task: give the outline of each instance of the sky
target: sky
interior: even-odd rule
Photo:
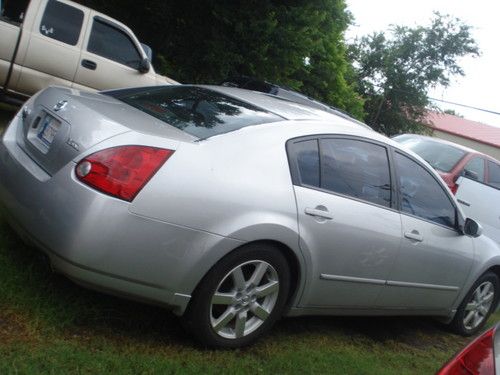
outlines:
[[[348,30],[346,35],[348,39],[369,34],[375,31],[387,31],[391,24],[412,26],[419,25],[429,25],[434,11],[460,18],[464,22],[473,27],[472,34],[481,51],[481,56],[476,58],[465,57],[460,60],[460,64],[465,72],[465,76],[452,78],[451,85],[446,89],[440,87],[429,91],[429,97],[435,98],[489,110],[500,113],[500,71],[500,17],[500,0],[421,0],[417,1],[401,0],[346,0],[348,8],[354,17],[354,24]],[[468,119],[500,127],[500,116],[448,104],[442,104],[435,102],[443,109],[452,109]]]

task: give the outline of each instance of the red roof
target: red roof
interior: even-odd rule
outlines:
[[[426,119],[431,123],[430,127],[436,130],[444,132],[492,146],[500,148],[500,128],[469,120],[452,115],[443,113],[429,112]]]

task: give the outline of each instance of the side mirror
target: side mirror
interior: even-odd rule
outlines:
[[[149,72],[151,68],[151,64],[149,60],[146,58],[145,58],[139,63],[138,70],[139,72],[144,74]]]
[[[461,174],[464,177],[477,181],[478,179],[478,174],[476,172],[465,169],[464,169]]]
[[[464,234],[473,237],[478,237],[482,234],[483,230],[482,226],[478,223],[472,219],[468,218],[467,218],[464,223],[463,230]]]

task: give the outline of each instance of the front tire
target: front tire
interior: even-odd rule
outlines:
[[[485,324],[487,320],[496,307],[498,302],[500,290],[500,283],[497,275],[491,272],[487,272],[478,279],[473,285],[459,307],[452,322],[450,324],[451,329],[462,336],[470,336],[475,334],[480,331]]]
[[[287,300],[290,284],[290,273],[287,261],[278,248],[268,245],[254,244],[243,247],[228,255],[213,267],[202,280],[193,295],[187,310],[183,317],[185,325],[196,338],[205,346],[223,348],[236,348],[248,345],[267,332],[281,315]]]

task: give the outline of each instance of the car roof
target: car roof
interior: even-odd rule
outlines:
[[[490,157],[481,152],[476,150],[456,143],[433,137],[415,134],[401,134],[393,137],[391,138],[397,141],[398,137],[400,137],[404,136],[408,138],[417,139],[421,139],[430,141],[441,144],[452,146],[468,153],[475,154],[479,154],[488,157]]]
[[[348,121],[353,125],[371,129],[369,126],[340,112],[336,113],[328,112],[324,110],[290,100],[274,95],[261,92],[233,87],[208,85],[196,85],[199,87],[203,87],[252,104],[268,111],[276,114],[288,120],[324,120],[342,118]]]

